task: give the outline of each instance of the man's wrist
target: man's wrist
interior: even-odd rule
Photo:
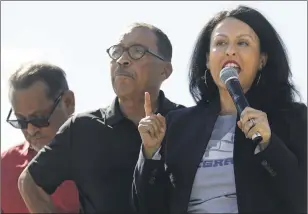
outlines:
[[[144,156],[148,159],[152,159],[153,155],[158,151],[159,147],[158,148],[154,147],[156,148],[149,148],[145,149],[143,146],[143,150]]]

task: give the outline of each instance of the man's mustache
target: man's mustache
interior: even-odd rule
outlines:
[[[134,75],[127,71],[120,66],[119,65],[115,71],[114,76],[114,77],[119,76],[124,76],[129,77],[133,79],[135,79]]]

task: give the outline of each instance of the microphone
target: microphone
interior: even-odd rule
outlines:
[[[224,67],[220,72],[220,78],[222,82],[224,82],[231,97],[236,107],[238,114],[241,115],[242,111],[247,107],[249,107],[249,104],[245,96],[239,81],[238,77],[238,73],[236,69],[232,67]],[[261,135],[257,132],[252,137],[252,139],[255,144],[259,144],[262,140],[263,139]],[[251,121],[255,126],[255,121],[252,119],[248,120]]]

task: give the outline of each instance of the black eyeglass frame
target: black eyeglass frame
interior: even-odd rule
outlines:
[[[54,103],[52,109],[48,115],[40,118],[24,119],[11,120],[9,119],[12,113],[12,107],[10,110],[8,115],[6,119],[6,122],[13,126],[14,128],[21,129],[25,129],[27,128],[29,123],[36,127],[40,128],[47,127],[50,125],[50,119],[54,112],[56,108],[60,102],[64,93],[65,92],[61,92],[58,97],[54,100]]]
[[[140,44],[134,44],[128,47],[124,47],[120,45],[113,45],[106,50],[107,53],[111,59],[116,60],[120,58],[123,54],[126,51],[131,59],[136,60],[138,60],[142,58],[147,53],[148,53],[159,59],[163,61],[167,61],[163,58],[165,57],[160,56],[160,55],[153,52],[148,48]],[[144,53],[139,58],[135,58],[131,56],[129,49],[136,46],[141,47],[144,49]],[[121,47],[122,52],[118,58],[113,58],[110,53],[111,48],[115,48],[113,47]]]

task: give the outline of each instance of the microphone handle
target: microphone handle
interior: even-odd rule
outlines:
[[[229,93],[230,94],[238,112],[239,116],[241,116],[241,114],[246,107],[249,107],[249,104],[245,96],[239,81],[238,78],[234,77],[227,80],[225,84]],[[263,139],[259,132],[257,132],[251,137],[255,145],[259,144]]]

